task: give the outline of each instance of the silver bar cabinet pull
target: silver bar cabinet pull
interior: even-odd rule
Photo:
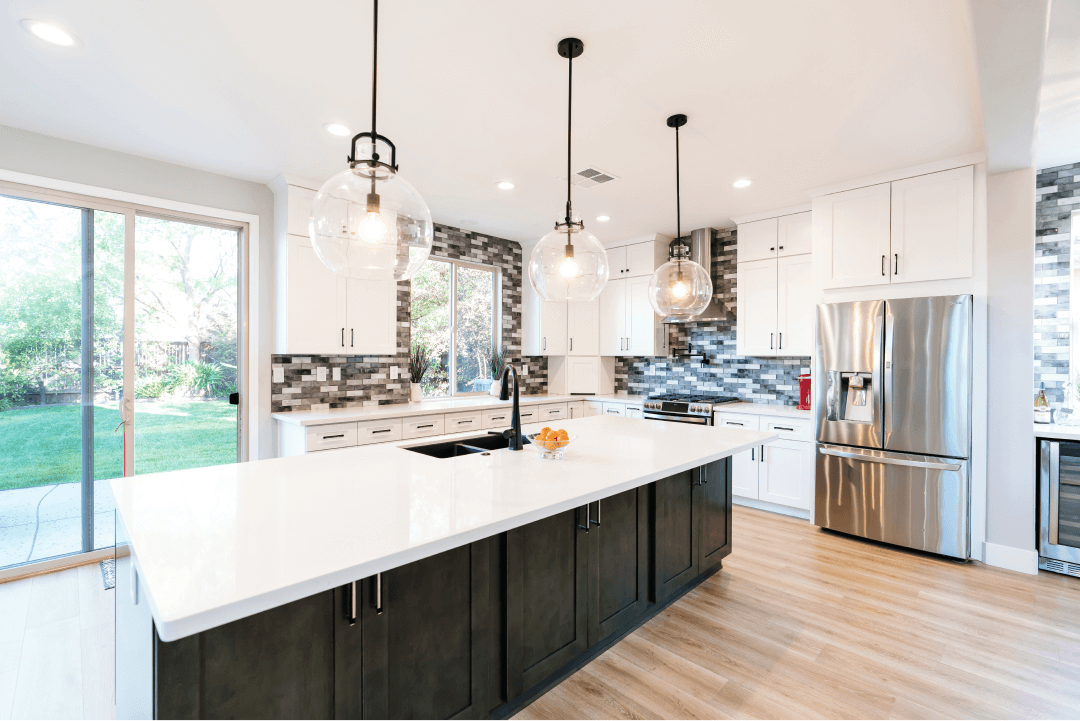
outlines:
[[[355,625],[357,617],[357,604],[356,600],[357,596],[356,581],[351,582],[350,602],[349,625],[351,626]]]
[[[590,523],[600,526],[601,524],[600,520],[601,518],[601,502],[599,499],[597,502],[597,516],[596,520],[589,519]]]
[[[583,529],[587,533],[589,532],[589,528],[591,524],[591,504],[586,504],[586,522],[584,526],[579,523],[577,527]]]
[[[376,614],[380,616],[383,612],[383,604],[381,582],[381,573],[376,574],[376,583],[375,592],[376,590],[375,606]]]

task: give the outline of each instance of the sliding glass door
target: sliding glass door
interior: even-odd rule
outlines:
[[[60,194],[15,190],[0,183],[0,253],[7,271],[0,275],[0,569],[108,548],[114,543],[113,501],[107,480],[120,476],[237,462],[239,444],[238,391],[243,379],[241,320],[243,305],[241,264],[244,230],[195,217],[175,218],[152,215],[148,209]]]

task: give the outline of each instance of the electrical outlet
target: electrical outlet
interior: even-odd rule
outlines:
[[[284,378],[284,367],[276,367],[272,369],[272,382],[279,383],[283,383],[285,379]]]
[[[332,380],[337,381],[341,380],[341,367],[334,367],[332,370]]]
[[[316,370],[316,380],[319,382],[325,382],[327,378],[327,368],[323,367],[318,367]]]
[[[527,376],[529,371],[529,368],[527,364],[523,364],[522,367],[522,374],[523,376]]]
[[[391,366],[390,371],[390,380],[396,380],[399,375],[399,370],[398,366]]]

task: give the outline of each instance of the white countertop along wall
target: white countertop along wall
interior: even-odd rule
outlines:
[[[426,443],[420,440],[378,444],[309,455],[121,478],[110,481],[140,577],[140,598],[146,598],[162,640],[172,641],[451,549],[776,440],[776,434],[603,416],[560,421],[559,425],[578,437],[561,461],[544,460],[531,445],[519,452],[504,450],[440,460],[402,448]]]
[[[768,416],[782,416],[804,418],[811,419],[811,410],[799,410],[797,406],[746,402],[713,405],[713,413],[735,413]]]
[[[462,398],[429,399],[417,402],[361,407],[331,409],[324,411],[301,411],[274,413],[271,417],[281,422],[303,426],[322,425],[339,422],[358,421],[417,416],[473,410],[497,409],[511,406],[512,401],[500,401],[497,396],[471,396]],[[619,394],[605,395],[573,395],[540,394],[520,396],[519,405],[525,406],[582,401],[593,401],[639,405],[645,400],[645,396]]]
[[[1049,424],[1033,423],[1033,429],[1035,437],[1080,441],[1080,426],[1067,426],[1055,424]]]

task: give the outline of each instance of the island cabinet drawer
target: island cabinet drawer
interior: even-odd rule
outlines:
[[[483,427],[482,414],[478,411],[473,411],[448,414],[444,415],[444,433],[451,433],[462,432],[481,429]]]
[[[568,407],[566,403],[558,403],[554,404],[546,404],[538,407],[539,414],[538,421],[546,423],[553,420],[559,420],[566,419],[568,415]]]
[[[358,431],[356,422],[316,426],[309,426],[306,430],[306,451],[309,452],[357,446],[358,442]]]
[[[812,421],[808,418],[774,417],[762,417],[760,430],[777,433],[782,439],[812,441]]]
[[[402,439],[410,439],[436,435],[440,435],[444,433],[444,415],[436,415],[413,417],[407,418],[403,420],[402,434]]]
[[[483,412],[483,429],[504,428],[511,426],[512,421],[512,407],[508,407],[503,409],[489,410]],[[522,413],[522,424],[526,421]]]
[[[358,445],[402,440],[402,418],[375,421],[366,421],[358,422]]]

